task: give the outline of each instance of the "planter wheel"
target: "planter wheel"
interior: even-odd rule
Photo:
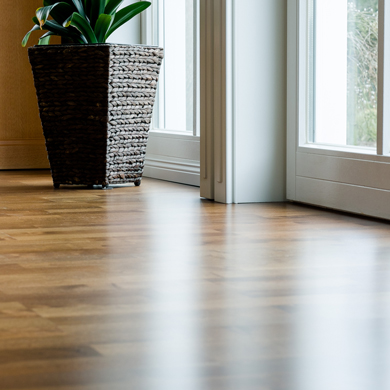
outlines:
[[[138,187],[139,186],[141,185],[141,179],[137,179],[134,181],[134,185]]]

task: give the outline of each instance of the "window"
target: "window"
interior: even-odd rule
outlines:
[[[199,90],[198,86],[199,74],[199,55],[198,0],[153,0],[150,28],[149,43],[163,47],[165,51],[165,55],[159,83],[158,99],[153,124],[153,128],[173,132],[188,132],[195,135],[199,135]]]
[[[390,102],[390,53],[388,47],[390,43],[390,4],[382,0],[292,0],[289,5],[288,62],[288,132],[287,197],[292,200],[390,219],[390,179],[390,111],[385,109]]]
[[[156,102],[146,157],[145,176],[187,184],[199,186],[200,178],[199,97],[199,0],[151,0],[152,5],[143,16],[142,23],[142,40],[144,44],[160,46],[164,48],[164,59],[160,75]]]

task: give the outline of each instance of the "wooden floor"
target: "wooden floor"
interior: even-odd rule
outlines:
[[[390,224],[289,204],[222,205],[199,199],[198,188],[145,179],[140,187],[129,186],[107,191],[71,188],[53,189],[48,172],[0,172],[0,390],[59,390],[390,390]]]

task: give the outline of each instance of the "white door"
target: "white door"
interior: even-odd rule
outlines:
[[[200,148],[199,125],[199,34],[199,13],[198,0],[152,0],[152,5],[144,15],[142,22],[142,40],[144,44],[157,45],[164,48],[164,59],[160,75],[157,97],[147,151],[145,169],[145,176],[187,184],[199,186],[200,182]]]
[[[390,218],[390,63],[390,2],[383,0],[288,0],[288,133],[287,196],[290,200],[384,218]]]

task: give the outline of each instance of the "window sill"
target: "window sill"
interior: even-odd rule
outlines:
[[[187,131],[180,131],[161,129],[153,129],[149,131],[152,136],[160,137],[173,138],[180,139],[180,138],[184,139],[188,139],[190,137],[196,139],[200,139],[200,137],[198,136],[194,136],[191,132]]]

